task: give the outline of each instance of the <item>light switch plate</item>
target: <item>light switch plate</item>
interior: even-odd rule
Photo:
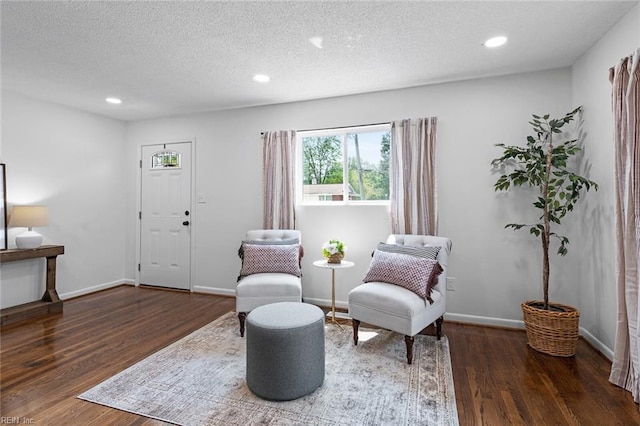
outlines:
[[[447,277],[446,280],[446,290],[449,291],[455,291],[455,278],[453,277]]]

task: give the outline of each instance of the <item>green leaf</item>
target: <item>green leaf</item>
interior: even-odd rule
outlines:
[[[527,186],[538,194],[531,204],[542,211],[540,220],[542,221],[546,210],[548,220],[556,227],[567,214],[573,210],[583,190],[598,189],[597,183],[568,170],[573,161],[572,157],[581,151],[578,139],[564,140],[555,140],[554,134],[562,133],[562,128],[576,118],[582,107],[578,107],[560,118],[550,118],[550,113],[542,116],[533,114],[529,123],[535,132],[526,138],[526,146],[508,146],[495,144],[502,149],[502,155],[491,162],[494,167],[499,167],[507,171],[493,184],[496,191],[513,189],[512,187]],[[528,227],[530,235],[539,237],[545,235],[546,230],[542,223],[531,225],[509,224],[504,227],[517,230]],[[563,255],[567,253],[568,240],[563,237],[550,233],[560,240],[559,254]],[[547,171],[547,155],[549,147],[551,147],[549,162],[552,170]],[[546,197],[542,197],[543,191],[546,191]]]
[[[504,228],[513,228],[514,230],[518,230],[522,228],[527,225],[517,224],[508,224],[504,226],[506,227]]]

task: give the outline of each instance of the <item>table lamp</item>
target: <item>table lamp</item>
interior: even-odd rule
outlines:
[[[42,235],[32,230],[32,227],[39,227],[48,225],[48,208],[45,206],[38,206],[26,205],[24,206],[14,206],[9,221],[9,226],[14,227],[27,227],[28,231],[16,236],[16,244],[19,249],[33,249],[41,246],[43,239]]]

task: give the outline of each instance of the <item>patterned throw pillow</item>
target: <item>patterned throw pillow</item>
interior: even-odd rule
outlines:
[[[244,256],[244,244],[265,245],[283,245],[300,244],[300,240],[297,238],[290,238],[292,239],[274,240],[244,240],[241,245],[238,251],[238,255],[242,260]]]
[[[440,246],[410,246],[395,244],[379,243],[377,247],[378,250],[393,253],[398,253],[421,257],[435,260],[441,248]]]
[[[242,267],[240,274],[241,277],[259,273],[285,273],[300,277],[301,271],[299,260],[300,245],[296,244],[282,245],[243,244],[243,249],[244,255]]]
[[[379,281],[401,286],[432,302],[430,295],[433,287],[436,283],[439,275],[444,271],[436,260],[399,253],[392,253],[379,250],[376,250],[368,271],[363,280],[365,283],[370,282]]]

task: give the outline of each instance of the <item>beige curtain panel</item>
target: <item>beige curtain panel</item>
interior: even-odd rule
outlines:
[[[294,204],[294,183],[296,131],[279,131],[277,132],[263,132],[263,143],[263,225],[264,229],[295,229]]]
[[[391,137],[390,195],[391,207],[392,232],[402,234],[436,235],[437,227],[436,181],[435,162],[437,123],[437,117],[430,118],[406,119],[392,122]]]
[[[610,381],[615,384],[631,392],[636,403],[640,402],[640,276],[639,272],[640,262],[640,65],[640,48],[634,54],[624,59],[610,71],[610,80],[612,84],[612,102],[614,126],[616,197],[617,286],[618,316],[616,339]]]

